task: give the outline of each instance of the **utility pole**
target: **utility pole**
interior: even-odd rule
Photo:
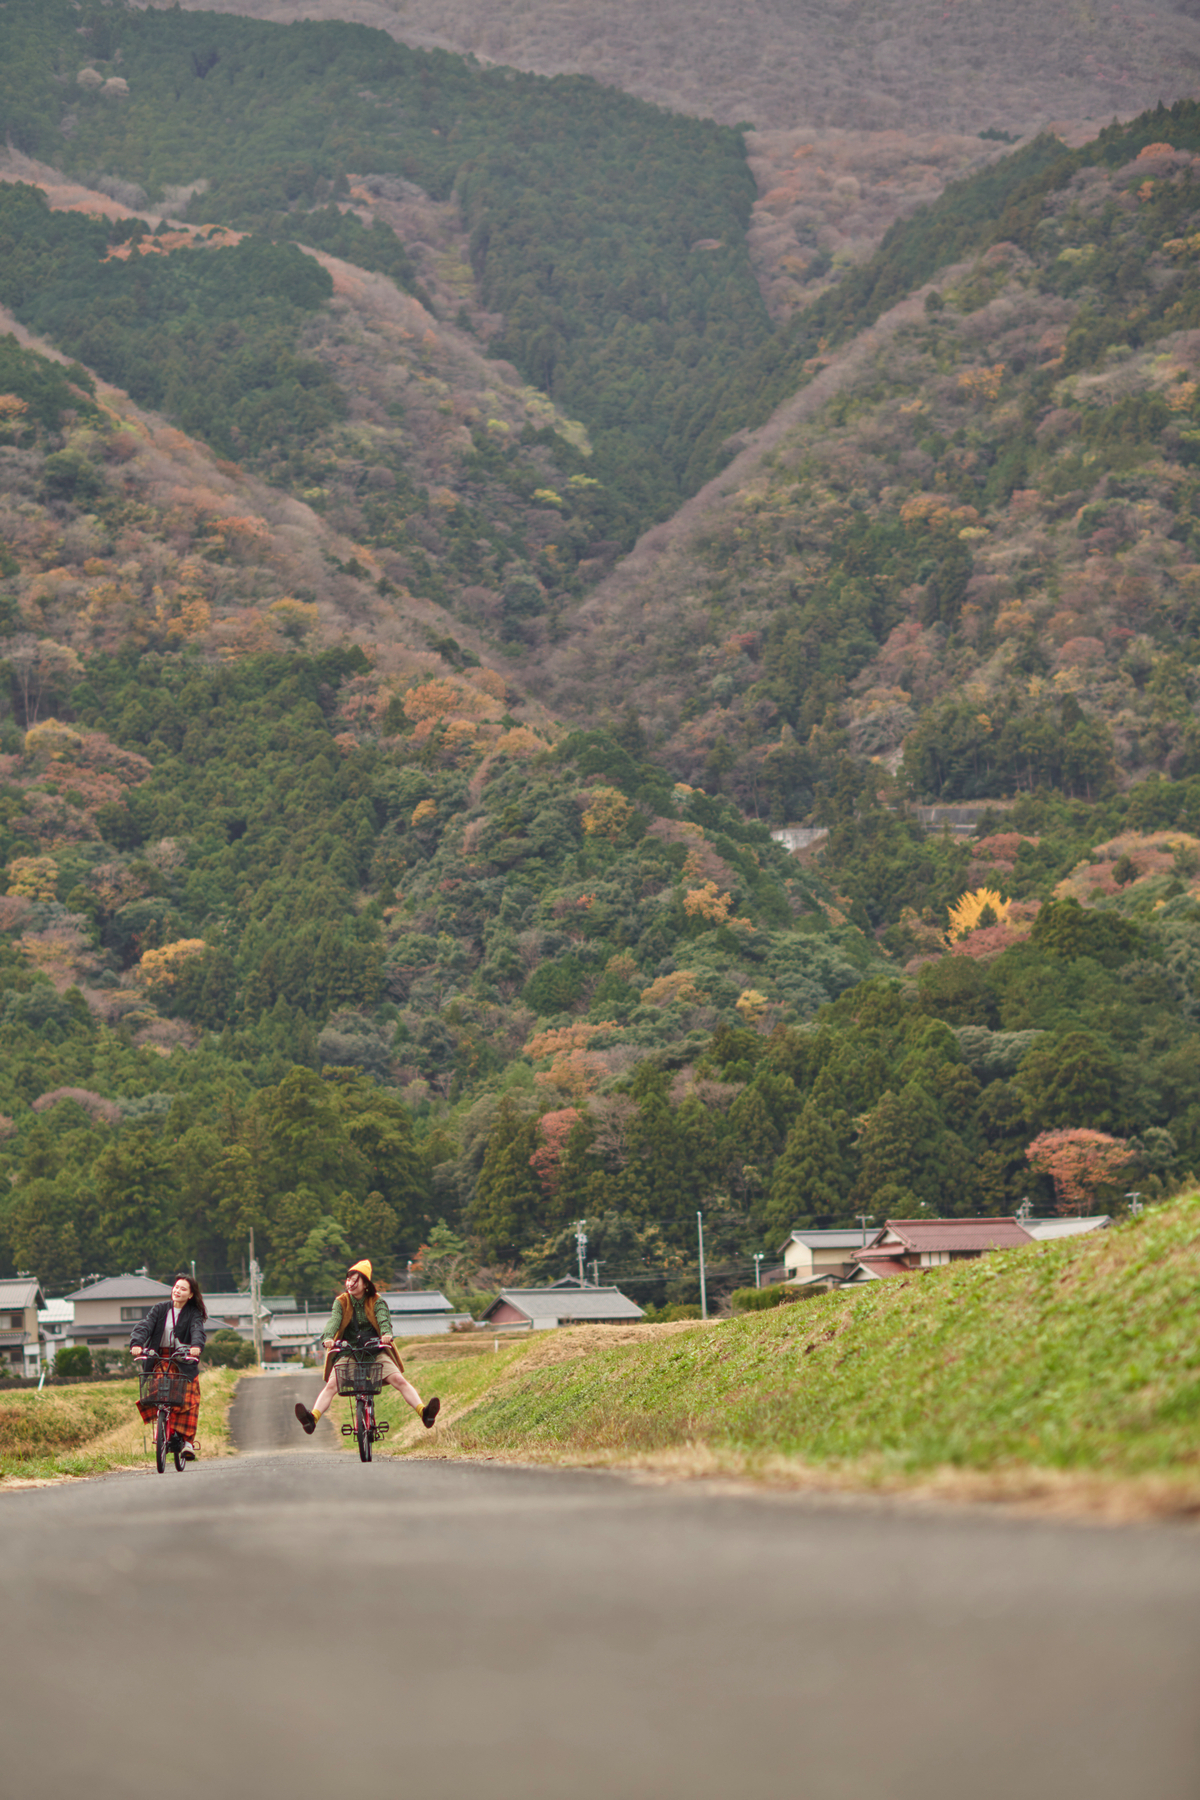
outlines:
[[[708,1316],[707,1307],[705,1261],[702,1212],[697,1210],[699,1254],[699,1273],[701,1316],[703,1320],[707,1320]]]
[[[756,1289],[761,1289],[761,1264],[765,1253],[754,1253],[753,1258],[755,1265],[755,1273],[756,1277],[755,1284]]]
[[[586,1286],[585,1273],[585,1260],[587,1245],[587,1238],[585,1228],[586,1220],[578,1220],[577,1225],[576,1236],[579,1282],[581,1287]]]
[[[594,1286],[598,1288],[599,1286],[598,1270],[601,1265],[600,1259],[593,1259],[590,1264],[592,1271],[592,1281]]]
[[[862,1230],[862,1247],[865,1247],[867,1242],[867,1230],[868,1224],[872,1222],[873,1216],[869,1215],[862,1214],[855,1215],[860,1223]]]
[[[257,1366],[261,1369],[263,1364],[263,1340],[260,1269],[255,1255],[254,1233],[251,1227],[249,1240],[250,1254],[249,1275],[254,1347]]]

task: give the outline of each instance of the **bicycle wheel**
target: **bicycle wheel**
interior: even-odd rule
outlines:
[[[361,1395],[356,1401],[356,1433],[361,1461],[368,1464],[372,1459],[372,1451],[371,1430],[373,1422],[371,1415],[372,1410],[369,1398]]]
[[[157,1472],[164,1473],[166,1464],[167,1420],[166,1410],[161,1408],[158,1412],[155,1439],[155,1456]]]
[[[180,1439],[173,1453],[174,1461],[174,1465],[177,1472],[183,1472],[185,1465],[185,1459],[183,1455],[182,1444],[182,1439]]]

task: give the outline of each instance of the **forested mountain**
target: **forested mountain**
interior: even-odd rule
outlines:
[[[1007,155],[980,139],[981,166],[840,265],[806,262],[788,302],[766,306],[748,239],[756,188],[738,132],[666,114],[582,79],[548,81],[411,50],[362,28],[9,0],[0,93],[10,145],[0,203],[0,569],[0,1048],[0,1255],[62,1289],[89,1270],[193,1258],[206,1278],[238,1277],[252,1228],[273,1285],[318,1296],[350,1249],[477,1293],[508,1271],[563,1273],[582,1217],[604,1276],[659,1304],[693,1299],[695,1211],[728,1286],[799,1223],[1100,1200],[1167,1188],[1199,1160],[1200,793],[1195,727],[1194,438],[1200,442],[1200,111],[1164,108],[1071,150],[1048,134]],[[975,803],[975,837],[926,834],[915,805]],[[797,860],[767,828],[804,819],[828,835]],[[938,166],[972,170],[969,144]]]
[[[413,46],[444,49],[543,74],[581,73],[662,106],[734,124],[749,121],[764,130],[796,127],[886,130],[1002,130],[1014,139],[1060,120],[1091,119],[1098,125],[1192,93],[1200,47],[1200,29],[1189,0],[1129,0],[1119,8],[1084,7],[1067,0],[1009,0],[1000,8],[933,0],[735,0],[712,7],[662,0],[651,9],[635,0],[607,0],[603,10],[562,0],[552,6],[530,6],[517,0],[301,0],[186,0],[189,7],[284,22],[298,18],[351,21],[378,28]]]
[[[386,227],[363,232],[352,216],[331,217],[326,203],[349,194],[350,175],[402,178],[437,198],[457,196],[480,300],[505,320],[492,348],[590,428],[595,446],[593,478],[606,497],[604,538],[670,511],[704,471],[692,468],[694,448],[729,363],[768,334],[768,322],[743,243],[754,190],[737,132],[658,111],[579,80],[544,81],[403,48],[379,32],[302,23],[280,28],[210,15],[98,5],[80,16],[69,0],[12,0],[3,26],[10,45],[0,91],[9,137],[19,152],[54,160],[69,173],[120,179],[120,198],[161,200],[167,190],[193,189],[185,216],[303,242],[390,272],[403,256]],[[5,302],[38,313],[57,303],[59,341],[86,332],[99,373],[117,379],[125,338],[120,297],[102,286],[85,322],[77,303],[88,253],[76,235],[53,250],[53,298],[35,306],[15,270]],[[173,295],[148,299],[138,310],[161,321],[187,314],[186,286],[200,277],[193,255],[183,276],[166,277]],[[291,440],[317,422],[303,414],[288,421]],[[136,283],[152,279],[139,262]]]

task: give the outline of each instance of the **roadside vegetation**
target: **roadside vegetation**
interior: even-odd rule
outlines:
[[[153,1466],[154,1454],[151,1434],[136,1412],[137,1380],[70,1387],[0,1391],[0,1483],[104,1474],[117,1469]],[[238,1375],[230,1369],[216,1369],[202,1374],[200,1425],[197,1442],[201,1457],[229,1454],[227,1415]]]
[[[885,1281],[711,1324],[614,1329],[616,1345],[604,1347],[605,1327],[545,1335],[495,1355],[417,1369],[417,1379],[437,1383],[445,1409],[428,1452],[697,1474],[733,1473],[780,1484],[886,1488],[942,1483],[943,1490],[1010,1498],[1071,1493],[1083,1505],[1190,1511],[1200,1508],[1200,1196],[1191,1195],[1103,1233],[989,1256],[955,1267]],[[422,1448],[419,1425],[408,1432],[404,1450]]]

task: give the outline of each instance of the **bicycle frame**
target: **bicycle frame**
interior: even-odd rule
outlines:
[[[139,1377],[157,1373],[189,1381],[195,1378],[197,1371],[194,1362],[174,1351],[165,1355],[154,1351],[139,1360]],[[155,1428],[155,1459],[157,1472],[161,1474],[165,1471],[171,1412],[176,1409],[169,1400],[160,1400],[157,1408]],[[172,1453],[176,1472],[183,1472],[187,1462],[178,1446]]]
[[[339,1372],[339,1393],[352,1400],[352,1422],[341,1426],[341,1435],[356,1438],[361,1462],[372,1462],[372,1446],[389,1431],[389,1422],[377,1422],[373,1399],[381,1388],[381,1383],[366,1377],[366,1366],[377,1361],[379,1353],[386,1348],[379,1339],[372,1339],[360,1346],[353,1346],[340,1339],[333,1344],[333,1351],[338,1358],[345,1356],[353,1359],[353,1368]]]

